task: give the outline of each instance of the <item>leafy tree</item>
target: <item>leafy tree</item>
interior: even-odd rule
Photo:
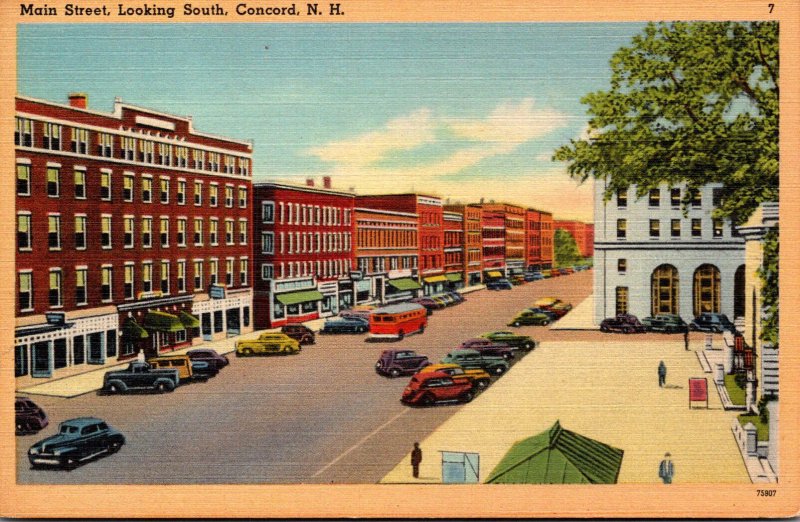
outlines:
[[[554,253],[556,265],[558,267],[572,266],[583,259],[578,249],[577,244],[574,238],[567,230],[558,228],[554,234]]]
[[[777,228],[769,230],[764,239],[763,263],[757,272],[762,281],[762,308],[764,316],[760,338],[777,348],[779,344],[779,300],[778,279],[779,265],[778,261],[779,255],[779,233]]]
[[[771,22],[676,22],[650,24],[626,46],[614,53],[611,62],[611,90],[589,93],[582,100],[588,107],[589,119],[586,137],[574,140],[556,150],[553,159],[568,162],[569,175],[583,181],[591,177],[608,181],[604,198],[608,199],[618,190],[636,184],[639,197],[663,183],[671,185],[687,184],[691,190],[710,182],[723,182],[722,202],[716,213],[716,217],[728,217],[738,224],[743,223],[762,201],[778,201],[778,125],[779,109],[778,24]],[[688,206],[691,191],[685,191],[684,208]]]

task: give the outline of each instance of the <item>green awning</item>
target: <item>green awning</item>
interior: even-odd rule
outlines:
[[[421,288],[421,285],[415,280],[411,278],[398,278],[400,279],[389,280],[388,283],[393,287],[398,290],[402,291],[409,290],[417,290]]]
[[[560,424],[557,420],[552,429],[515,443],[489,476],[486,483],[563,484],[583,483],[594,484],[613,484],[617,482],[624,451],[561,428]]]
[[[200,322],[198,318],[182,310],[178,316],[178,317],[181,322],[185,328],[196,328],[200,327]]]
[[[499,278],[503,277],[503,276],[502,272],[496,271],[489,271],[488,273],[487,271],[487,276],[493,278]]]
[[[144,327],[150,330],[165,332],[176,332],[184,330],[185,328],[183,324],[177,316],[165,312],[155,311],[149,311],[145,317],[144,323]]]
[[[437,275],[439,276],[433,276],[422,279],[427,283],[435,283],[447,281],[447,278],[443,275]]]
[[[149,337],[148,332],[132,318],[128,318],[124,324],[122,328],[122,338],[125,340],[129,340],[133,341]]]
[[[460,273],[449,273],[445,275],[447,280],[451,282],[455,282],[462,281],[462,274]]]
[[[292,305],[305,302],[322,300],[323,296],[318,290],[306,290],[302,291],[279,294],[275,296],[279,302],[285,305]]]

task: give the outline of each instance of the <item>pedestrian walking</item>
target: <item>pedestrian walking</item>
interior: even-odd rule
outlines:
[[[665,364],[662,359],[659,364],[658,369],[659,386],[664,387],[666,379],[667,369]]]
[[[422,460],[422,451],[420,447],[418,442],[414,442],[414,448],[411,454],[411,462],[413,474],[413,478],[419,478],[419,466]]]
[[[684,338],[685,350],[688,351],[689,349],[689,328],[687,324],[684,328],[683,335],[684,333]]]
[[[665,458],[661,462],[659,466],[659,476],[662,480],[664,484],[671,484],[674,473],[674,464],[670,459],[671,455],[668,451],[664,456]]]
[[[145,357],[144,352],[140,349],[138,352],[137,357],[137,361],[140,362],[145,362]]]

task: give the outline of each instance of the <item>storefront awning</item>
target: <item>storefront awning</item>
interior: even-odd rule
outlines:
[[[429,283],[434,283],[443,282],[447,281],[447,278],[443,275],[439,275],[437,276],[433,276],[425,278],[423,278],[424,282]]]
[[[445,275],[447,280],[451,282],[457,282],[462,281],[462,275],[459,273],[449,273]]]
[[[144,327],[149,330],[165,332],[176,332],[184,330],[185,328],[183,324],[177,316],[165,312],[155,311],[149,311],[145,317],[144,323]]]
[[[496,271],[490,271],[486,273],[488,277],[499,278],[503,277],[503,276],[502,272]]]
[[[198,318],[182,310],[178,316],[178,317],[181,322],[185,328],[200,328],[200,322]]]
[[[323,300],[323,296],[318,290],[306,290],[304,291],[292,292],[276,295],[277,300],[284,305],[291,305],[306,302]]]
[[[413,290],[417,290],[421,288],[421,286],[418,282],[411,278],[398,278],[400,279],[389,280],[388,284],[400,291]]]
[[[123,339],[128,340],[137,340],[149,337],[148,332],[132,318],[128,318],[122,328],[122,335]]]

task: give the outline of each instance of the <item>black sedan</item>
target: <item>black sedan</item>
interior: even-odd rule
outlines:
[[[125,437],[118,431],[99,418],[83,417],[68,420],[61,423],[57,434],[42,440],[32,445],[28,451],[28,457],[32,467],[47,466],[53,466],[70,469],[97,457],[116,453],[125,443]]]
[[[321,334],[352,333],[366,333],[369,329],[369,321],[355,317],[348,317],[350,318],[333,319],[327,320],[322,328],[319,332]]]

